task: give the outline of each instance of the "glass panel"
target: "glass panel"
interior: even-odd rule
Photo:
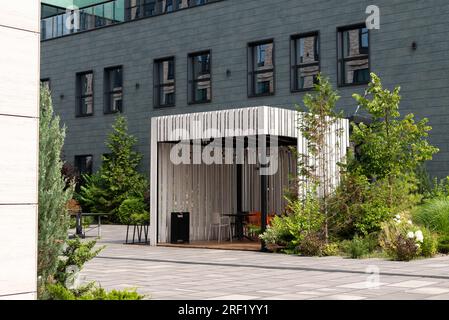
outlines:
[[[193,61],[193,68],[194,72],[193,73],[194,79],[198,79],[202,76],[210,76],[210,54],[201,54],[203,55],[199,55],[192,57]]]
[[[172,60],[166,60],[161,62],[160,62],[158,67],[159,73],[159,78],[160,84],[165,84],[170,83],[174,81],[174,61]]]
[[[125,6],[124,4],[125,0],[119,0],[114,2],[115,6],[115,11],[114,18],[116,22],[121,22],[125,21]]]
[[[93,100],[92,96],[88,96],[88,97],[81,98],[81,114],[85,114],[84,115],[93,113]]]
[[[266,43],[268,44],[263,44],[255,46],[254,49],[254,64],[255,62],[254,70],[260,70],[269,69],[273,68],[273,43]]]
[[[255,79],[255,94],[258,95],[266,94],[270,94],[274,92],[274,77],[273,72],[265,72],[267,73],[262,73],[256,74]]]
[[[169,85],[171,86],[165,86],[159,87],[159,95],[160,102],[159,100],[160,105],[173,105],[174,103],[174,98],[175,86],[173,85]]]
[[[345,84],[350,84],[363,83],[369,81],[369,64],[368,59],[361,59],[357,60],[348,61],[344,63],[344,68]]]
[[[81,90],[81,95],[89,95],[93,94],[93,74],[91,73],[87,73],[89,74],[83,74],[81,80],[82,85]]]
[[[319,73],[319,66],[317,65],[312,65],[314,66],[301,67],[296,69],[296,80],[297,78],[296,88],[297,90],[314,88],[313,87],[313,86],[316,82],[318,73]]]
[[[105,25],[107,25],[111,24],[115,22],[114,15],[114,4],[115,2],[104,3],[104,17]]]
[[[109,70],[109,82],[110,80],[109,87],[110,85],[109,90],[112,91],[121,90],[122,88],[122,69],[120,68],[117,68]]]
[[[114,112],[123,110],[122,109],[122,93],[121,91],[119,92],[115,92],[110,95],[110,111]]]
[[[195,94],[195,98],[194,96],[195,101],[200,102],[207,101],[211,100],[211,82],[209,81],[200,81],[196,83]]]
[[[317,37],[315,36],[308,37],[304,37],[296,40],[296,44],[297,64],[307,63],[311,63],[316,62],[320,59],[318,55],[319,51]]]
[[[368,49],[368,30],[365,28],[359,28],[343,32],[344,56],[345,58],[357,56],[361,54],[367,54],[366,50]]]

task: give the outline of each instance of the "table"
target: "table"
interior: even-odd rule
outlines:
[[[234,217],[235,218],[236,232],[236,237],[238,240],[242,240],[245,238],[249,240],[254,241],[254,240],[244,234],[243,229],[244,222],[244,218],[254,215],[247,211],[243,211],[233,214],[224,214],[224,216]]]
[[[75,235],[81,237],[81,238],[85,238],[85,233],[90,230],[97,229],[97,235],[100,239],[101,235],[101,217],[110,215],[110,213],[93,213],[77,212],[75,216],[76,218],[76,230]],[[82,222],[82,217],[86,217],[87,216],[95,216],[98,218],[97,221],[97,225],[96,227],[92,227],[87,230],[83,231]]]

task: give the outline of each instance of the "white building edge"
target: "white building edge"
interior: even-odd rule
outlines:
[[[0,299],[36,299],[37,256],[38,148],[39,82],[40,18],[40,1],[0,1],[0,41],[2,48],[0,52],[0,67],[2,78],[0,85]]]

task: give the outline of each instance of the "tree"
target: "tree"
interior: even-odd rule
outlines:
[[[357,101],[360,107],[370,114],[373,121],[369,126],[362,123],[358,125],[352,123],[353,129],[352,140],[360,149],[360,155],[353,164],[359,167],[361,173],[370,178],[379,179],[407,174],[413,176],[419,166],[427,160],[431,160],[433,155],[440,150],[430,145],[427,139],[430,128],[427,117],[415,123],[413,114],[408,114],[402,119],[400,118],[399,105],[401,98],[399,94],[401,87],[397,87],[392,91],[383,88],[379,77],[372,73],[366,97],[356,94],[352,95]]]
[[[55,274],[58,264],[59,257],[62,252],[64,243],[67,238],[67,234],[69,226],[69,217],[66,205],[68,201],[72,197],[74,186],[73,184],[65,180],[61,172],[63,165],[61,158],[61,153],[65,137],[65,128],[60,128],[60,121],[59,117],[54,115],[50,92],[47,88],[42,87],[40,93],[40,113],[39,136],[39,184],[38,199],[39,203],[38,207],[39,211],[38,220],[38,259],[39,293],[41,294],[45,289],[46,284],[51,281]]]
[[[305,153],[299,154],[299,162],[300,174],[306,182],[307,187],[310,192],[310,186],[317,191],[321,203],[320,210],[324,215],[324,232],[326,243],[328,239],[328,221],[329,217],[328,206],[328,199],[332,191],[333,171],[329,169],[332,164],[329,160],[331,157],[338,145],[330,145],[329,135],[334,133],[337,137],[342,134],[341,130],[334,129],[335,124],[338,122],[341,115],[334,110],[339,97],[330,84],[328,79],[318,75],[318,81],[314,88],[314,93],[305,95],[304,100],[305,109],[299,120],[299,128],[306,143]]]
[[[85,185],[80,188],[79,200],[83,206],[94,212],[106,212],[115,214],[123,201],[130,197],[143,198],[147,187],[147,180],[136,170],[143,156],[134,150],[137,139],[128,133],[128,128],[126,119],[120,114],[113,125],[113,130],[109,135],[106,145],[111,152],[103,157],[103,162],[99,171],[90,176],[84,175]]]

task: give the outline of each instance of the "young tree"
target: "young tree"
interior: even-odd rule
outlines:
[[[66,206],[67,202],[72,196],[74,187],[73,184],[65,180],[61,172],[63,165],[61,158],[61,153],[64,142],[65,134],[65,128],[60,128],[60,121],[59,117],[54,115],[50,92],[47,88],[42,87],[40,93],[40,113],[39,136],[39,184],[38,199],[39,203],[38,208],[38,259],[39,293],[43,292],[47,283],[52,280],[58,265],[58,259],[63,249],[63,245],[66,239],[69,226],[69,217]]]
[[[328,199],[332,191],[332,182],[335,178],[334,173],[330,166],[333,165],[330,160],[332,155],[339,146],[336,138],[337,145],[331,145],[329,136],[334,134],[338,137],[342,134],[341,130],[336,129],[336,125],[341,115],[334,110],[339,97],[330,84],[328,79],[318,75],[318,81],[314,88],[314,94],[307,94],[304,98],[304,103],[305,109],[299,120],[299,128],[306,143],[305,153],[299,154],[299,162],[300,174],[307,186],[302,188],[305,190],[315,188],[320,199],[320,210],[324,215],[324,232],[326,243],[328,239],[328,222],[329,218],[328,205]]]
[[[429,119],[425,118],[415,123],[414,114],[407,114],[404,118],[400,119],[399,105],[401,98],[399,94],[401,87],[397,87],[392,91],[384,89],[378,76],[371,72],[371,80],[365,97],[354,93],[353,97],[357,100],[360,107],[369,113],[373,121],[369,126],[362,123],[358,125],[353,124],[352,140],[360,149],[360,155],[354,163],[359,168],[361,173],[370,178],[379,179],[408,175],[413,176],[419,166],[427,160],[431,160],[433,155],[440,150],[430,145],[427,139],[431,127],[427,125]]]
[[[105,212],[115,214],[123,201],[130,197],[143,198],[147,187],[147,180],[136,170],[142,157],[138,152],[134,151],[134,147],[137,139],[128,133],[128,128],[126,119],[120,114],[113,125],[113,131],[110,133],[106,144],[110,151],[108,155],[103,157],[103,162],[99,171],[90,176],[84,176],[85,181],[85,185],[80,188],[79,200],[83,206],[88,208],[93,212]]]

